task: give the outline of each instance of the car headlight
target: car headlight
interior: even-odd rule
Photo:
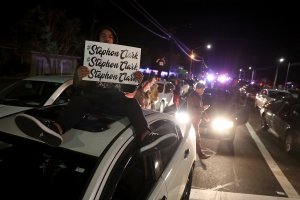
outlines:
[[[217,131],[222,131],[232,128],[234,124],[233,121],[223,118],[218,118],[214,119],[211,123],[213,129]]]
[[[189,114],[186,112],[180,111],[175,113],[175,117],[178,122],[183,123],[185,124],[189,122],[190,120]]]

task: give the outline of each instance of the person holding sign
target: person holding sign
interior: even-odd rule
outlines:
[[[52,146],[59,146],[63,141],[62,135],[81,121],[85,114],[99,111],[118,115],[127,116],[133,126],[140,148],[140,152],[151,152],[154,148],[159,148],[165,140],[176,140],[176,135],[172,134],[165,136],[163,141],[158,134],[152,132],[149,127],[139,104],[135,98],[131,98],[136,91],[137,85],[141,83],[143,79],[143,74],[137,70],[132,72],[132,75],[125,75],[125,69],[129,71],[136,68],[128,67],[128,63],[124,58],[135,60],[139,55],[135,53],[129,53],[130,48],[125,46],[117,45],[109,45],[117,43],[117,34],[110,26],[105,26],[100,28],[97,35],[99,42],[86,41],[85,58],[88,66],[82,66],[78,67],[74,75],[74,91],[73,96],[61,115],[54,121],[40,118],[26,114],[19,114],[15,119],[17,126],[26,134],[42,141]],[[116,59],[104,60],[104,54],[108,54],[112,57],[118,58],[121,57],[120,63],[114,63]],[[121,72],[110,72],[114,70],[107,70],[107,68],[119,68]],[[135,84],[120,84],[120,82],[127,82]],[[112,48],[119,48],[123,48],[119,51],[116,51]],[[105,61],[106,65],[98,64]],[[97,68],[90,66],[95,63]],[[122,63],[127,62],[125,67]],[[91,73],[96,70],[95,74]],[[107,50],[102,50],[107,47]],[[110,80],[105,80],[106,77]],[[30,127],[33,127],[31,131]]]

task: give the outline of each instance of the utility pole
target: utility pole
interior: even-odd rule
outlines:
[[[279,64],[277,64],[276,68],[275,77],[273,83],[273,88],[274,90],[276,86],[277,76],[278,76]]]
[[[273,89],[275,89],[276,85],[277,77],[278,77],[279,63],[278,63],[276,67],[276,71],[273,84]],[[279,61],[280,63],[284,61],[284,58],[280,58]]]

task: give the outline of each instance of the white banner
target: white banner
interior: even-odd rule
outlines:
[[[86,41],[85,44],[84,61],[83,65],[89,68],[90,72],[91,72],[88,76],[83,78],[82,80],[107,82],[127,84],[137,85],[138,83],[133,76],[133,72],[138,71],[140,67],[141,49],[139,48],[121,45],[112,44],[90,41]]]

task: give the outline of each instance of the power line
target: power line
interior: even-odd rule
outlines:
[[[167,37],[161,35],[157,33],[151,29],[147,27],[141,23],[129,14],[112,0],[109,1],[127,16],[139,25],[145,29],[149,31],[159,37],[165,39],[169,40],[172,39],[176,45],[183,53],[189,57],[190,57],[191,51],[187,46],[173,35],[168,32],[166,28],[165,28],[154,18],[136,1],[133,1],[137,4],[136,5],[130,4],[140,13],[157,28],[164,33]],[[204,61],[202,60],[194,60],[197,61]]]

